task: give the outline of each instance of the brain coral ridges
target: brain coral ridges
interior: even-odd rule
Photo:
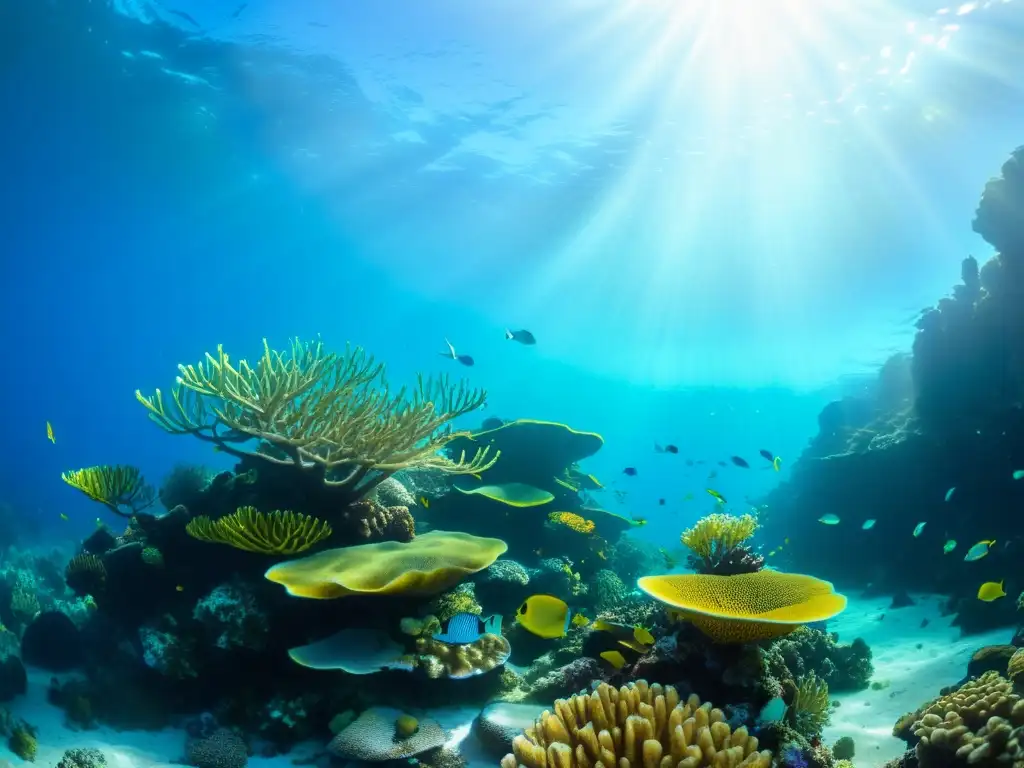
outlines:
[[[592,768],[598,764],[619,768],[655,768],[662,765],[680,768],[739,768],[770,768],[772,761],[771,751],[757,751],[758,740],[743,727],[731,730],[722,711],[702,702],[693,694],[683,703],[676,688],[639,680],[618,689],[602,682],[592,694],[580,694],[554,702],[554,713],[545,710],[531,728],[513,740],[513,752],[502,759],[500,768]]]

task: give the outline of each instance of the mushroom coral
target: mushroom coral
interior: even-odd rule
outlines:
[[[648,576],[637,580],[639,588],[653,598],[667,606],[717,642],[736,643],[766,639],[787,634],[802,625],[831,618],[843,611],[847,602],[845,596],[835,592],[832,584],[808,575],[784,573],[772,570],[727,576],[700,574],[677,574]]]
[[[732,731],[721,711],[701,702],[694,694],[684,703],[675,688],[637,680],[618,689],[602,682],[592,694],[580,694],[554,702],[554,713],[545,710],[532,727],[513,739],[513,753],[501,759],[500,768],[591,768],[598,764],[615,768],[653,768],[661,765],[688,768],[711,766],[715,768],[769,768],[773,758],[769,751],[757,752],[758,740],[743,727]]]
[[[457,532],[431,531],[408,542],[381,542],[328,550],[305,557],[276,564],[266,571],[265,576],[270,581],[282,584],[291,595],[317,599],[332,599],[354,594],[375,594],[432,595],[452,587],[467,575],[486,569],[508,548],[504,541]]]

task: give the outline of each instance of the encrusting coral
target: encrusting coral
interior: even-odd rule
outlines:
[[[465,644],[453,644],[437,641],[430,637],[422,635],[416,639],[418,657],[417,666],[425,671],[428,677],[433,678],[445,677],[459,679],[487,672],[504,664],[511,654],[511,647],[507,639],[501,635],[486,633],[473,642]]]
[[[145,482],[139,469],[131,466],[116,465],[118,466],[96,466],[65,472],[60,476],[64,482],[80,491],[94,501],[102,504],[119,516],[129,517],[151,506],[155,500],[155,490]]]
[[[835,592],[832,583],[801,574],[789,574],[771,570],[763,570],[758,572],[728,576],[697,574],[674,574],[642,577],[637,583],[640,589],[684,618],[717,642],[746,642],[788,634],[804,624],[829,619],[843,611],[847,602],[844,596]]]
[[[994,671],[990,671],[930,703],[917,712],[910,728],[917,739],[916,754],[920,768],[943,768],[954,765],[974,766],[1019,765],[1024,758],[1024,748],[1020,745],[1024,738],[1024,702],[1012,690],[1011,683]],[[902,730],[910,716],[904,716],[895,727]]]
[[[320,341],[308,343],[295,339],[289,352],[275,351],[263,340],[264,353],[253,367],[244,359],[233,365],[221,346],[196,365],[182,365],[169,403],[158,389],[151,397],[135,392],[153,421],[171,434],[193,434],[231,455],[289,467],[344,496],[349,502],[362,498],[395,472],[412,467],[428,467],[452,474],[478,474],[493,465],[498,457],[486,448],[476,448],[467,462],[465,452],[457,461],[440,454],[440,450],[462,433],[452,433],[449,422],[484,405],[486,392],[450,383],[447,378],[421,379],[410,396],[404,388],[392,397],[384,380],[384,367],[360,348],[348,348],[344,354],[327,353]],[[254,451],[240,446],[254,439],[270,445]]]
[[[261,512],[250,506],[237,508],[235,513],[213,520],[205,516],[195,517],[186,526],[186,532],[194,538],[206,542],[227,544],[237,549],[264,554],[276,554],[289,555],[303,552],[331,535],[332,529],[326,522],[311,516],[287,511]]]
[[[576,513],[564,511],[550,512],[548,516],[549,521],[555,524],[564,526],[576,532],[583,534],[589,534],[595,531],[596,525],[593,520],[587,519]]]
[[[744,546],[746,541],[752,537],[757,528],[757,520],[751,515],[735,516],[722,513],[715,513],[702,518],[693,527],[681,533],[680,542],[694,553],[689,559],[689,566],[698,572],[706,574],[729,575],[759,571],[764,566],[764,559]]]
[[[702,703],[694,694],[684,703],[675,688],[637,680],[618,689],[602,682],[592,694],[581,694],[554,702],[554,713],[545,710],[531,728],[513,740],[513,753],[501,759],[501,768],[594,768],[597,764],[617,768],[657,768],[661,766],[731,768],[769,768],[773,758],[769,751],[757,752],[758,740],[743,727],[731,730],[722,711]]]

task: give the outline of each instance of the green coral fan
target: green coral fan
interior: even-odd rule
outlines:
[[[795,694],[790,709],[790,714],[795,730],[808,739],[819,737],[822,731],[829,721],[830,715],[829,685],[812,673],[797,680]]]
[[[410,396],[404,388],[392,397],[384,379],[384,367],[359,348],[348,348],[344,354],[327,353],[320,341],[305,343],[295,339],[289,352],[275,351],[263,340],[264,353],[254,366],[243,360],[234,365],[221,347],[194,366],[179,365],[179,374],[169,404],[158,389],[151,397],[135,392],[153,421],[172,434],[190,434],[216,445],[222,451],[240,458],[250,457],[293,468],[347,495],[350,501],[359,500],[396,472],[410,467],[430,467],[451,474],[478,474],[493,465],[498,457],[482,447],[466,462],[464,453],[457,462],[441,454],[440,450],[459,435],[448,426],[453,420],[484,405],[486,392],[450,384],[448,378],[420,379]],[[254,439],[270,445],[272,450],[247,450],[240,446]]]
[[[237,549],[264,554],[275,554],[290,555],[305,551],[332,534],[332,529],[326,522],[314,517],[289,511],[274,511],[268,514],[259,511],[252,506],[238,508],[235,513],[213,520],[205,516],[196,517],[187,524],[186,531],[191,537],[207,542],[227,544]]]
[[[152,487],[146,484],[139,469],[132,466],[116,466],[95,466],[62,473],[61,477],[64,482],[82,492],[92,500],[102,504],[119,516],[130,517],[154,504],[155,493]]]
[[[9,749],[16,755],[22,759],[29,762],[33,762],[36,757],[38,749],[38,744],[35,732],[35,728],[22,721],[14,725],[8,743]]]

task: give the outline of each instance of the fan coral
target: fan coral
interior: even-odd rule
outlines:
[[[310,516],[287,511],[275,511],[266,514],[248,506],[239,508],[235,513],[213,520],[205,516],[196,517],[187,523],[186,530],[189,535],[202,541],[227,544],[238,549],[264,554],[295,554],[306,550],[332,534],[331,528],[326,522]]]
[[[619,768],[666,765],[688,768],[711,765],[715,768],[769,768],[773,757],[769,751],[757,752],[758,740],[741,727],[733,731],[726,722],[722,711],[701,703],[694,694],[683,704],[676,689],[670,686],[650,685],[640,680],[617,689],[602,682],[592,694],[580,694],[554,703],[555,713],[544,711],[533,727],[513,740],[513,752],[502,759],[500,768],[545,768],[587,768],[598,763]]]
[[[105,586],[106,578],[106,568],[101,558],[93,554],[80,554],[71,559],[65,569],[65,581],[70,589],[78,596],[83,596],[89,594],[94,596],[102,592]]]
[[[589,534],[594,532],[596,526],[594,521],[585,518],[575,513],[571,512],[562,511],[549,513],[548,518],[552,523],[564,526],[579,533],[585,534]]]
[[[695,526],[681,533],[681,542],[693,552],[689,560],[690,567],[700,573],[726,575],[755,572],[763,567],[764,559],[753,553],[745,546],[745,542],[752,537],[758,526],[755,518],[750,514],[739,517],[721,513],[704,516]]]
[[[95,466],[62,473],[61,478],[69,485],[77,489],[94,501],[102,504],[119,516],[130,517],[154,504],[155,494],[153,488],[145,483],[139,469],[133,466],[117,466]]]
[[[462,433],[452,433],[449,422],[484,405],[486,392],[450,384],[448,378],[420,379],[410,398],[404,388],[392,397],[384,380],[384,367],[359,348],[349,348],[341,355],[326,352],[321,342],[304,343],[295,339],[289,352],[273,351],[264,339],[264,352],[254,367],[244,360],[234,365],[221,347],[194,366],[181,365],[169,405],[159,390],[149,397],[137,390],[136,397],[156,423],[171,434],[190,434],[210,442],[228,454],[293,467],[297,473],[336,491],[351,502],[364,497],[393,473],[409,467],[430,467],[452,474],[478,474],[494,464],[498,455],[488,457],[489,449],[476,447],[469,461],[449,459],[438,451]],[[253,439],[269,444],[273,450],[249,450],[240,446]]]

